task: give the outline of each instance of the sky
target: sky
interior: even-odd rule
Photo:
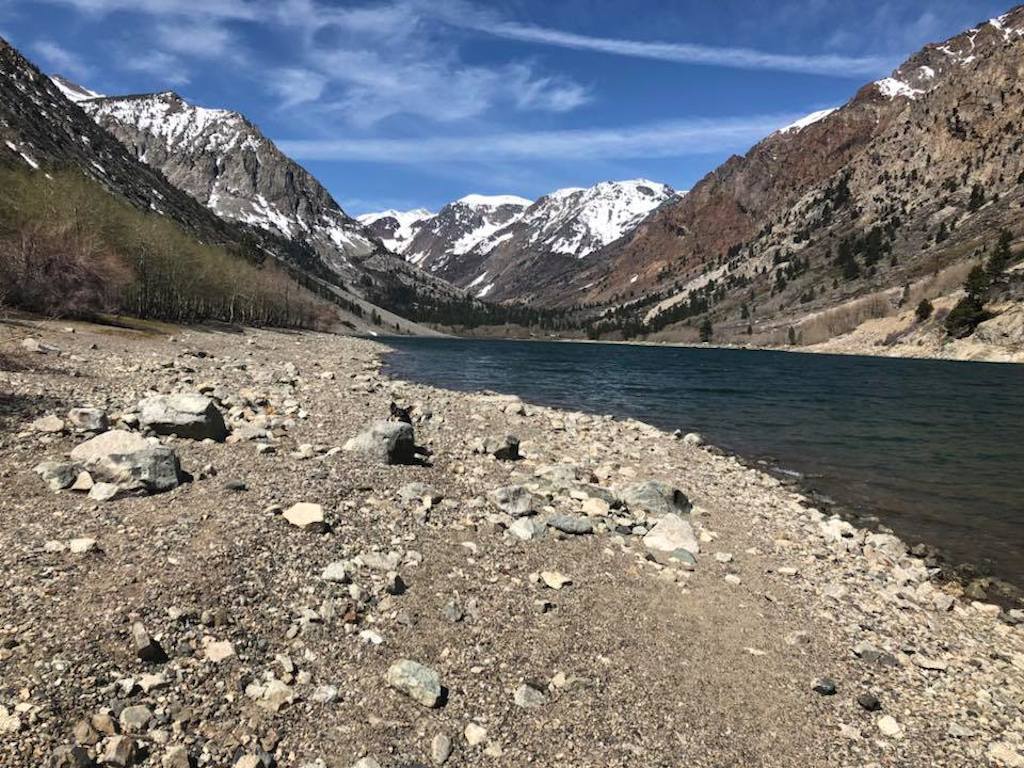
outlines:
[[[365,0],[0,0],[0,33],[47,72],[60,74],[107,95],[174,90],[194,104],[241,111],[284,150],[318,177],[349,213],[424,207],[432,210],[467,194],[515,194],[534,199],[557,188],[589,185],[605,180],[645,177],[685,191],[731,155],[741,154],[766,135],[808,113],[844,103],[865,83],[884,76],[925,43],[944,39],[1008,9],[1010,0],[846,0],[633,0]]]

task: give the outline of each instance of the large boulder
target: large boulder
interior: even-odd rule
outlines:
[[[410,464],[415,462],[416,450],[413,426],[407,423],[392,421],[378,421],[356,436],[347,441],[343,447],[345,451],[357,454],[371,460],[389,464]]]
[[[158,395],[143,399],[139,404],[139,425],[160,435],[174,435],[179,437],[197,440],[210,439],[221,443],[227,437],[228,431],[222,415],[212,400],[202,395],[194,394],[174,394],[170,395]]]
[[[104,432],[108,427],[108,419],[106,413],[100,409],[92,408],[74,408],[69,411],[67,421],[71,428],[79,432]]]
[[[621,499],[631,511],[642,510],[654,515],[681,514],[687,514],[693,508],[687,496],[680,490],[664,482],[654,480],[650,480],[629,486],[621,490],[620,495]]]
[[[158,444],[152,444],[139,434],[120,430],[113,430],[99,435],[77,446],[71,453],[71,460],[88,470],[93,480],[115,484],[124,490],[143,490],[152,494],[169,490],[180,484],[181,472],[178,457],[172,449]]]

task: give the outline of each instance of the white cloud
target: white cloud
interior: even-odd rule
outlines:
[[[690,64],[699,64],[723,67],[858,77],[875,75],[891,67],[892,62],[885,58],[869,56],[863,57],[851,57],[831,54],[820,55],[804,54],[793,55],[772,53],[746,48],[717,47],[688,43],[649,42],[589,36],[529,25],[506,22],[471,27],[481,32],[507,39],[571,49],[586,50],[615,55]]]
[[[46,67],[50,69],[51,73],[58,73],[76,79],[87,79],[92,75],[93,69],[76,54],[66,49],[52,40],[38,40],[31,45],[32,51],[42,59]]]
[[[159,50],[152,50],[144,53],[132,52],[127,52],[119,58],[119,65],[126,70],[146,75],[152,78],[152,88],[156,90],[168,86],[178,87],[189,83],[191,78],[183,62],[175,56]]]
[[[164,49],[193,58],[214,59],[237,55],[235,39],[229,31],[220,26],[209,22],[201,23],[190,21],[186,22],[167,22],[159,24],[156,29],[156,37]]]
[[[272,92],[280,98],[283,106],[290,107],[318,100],[321,96],[328,81],[324,76],[306,69],[298,68],[285,68],[272,73],[268,80],[268,86]]]
[[[265,10],[263,2],[244,0],[39,0],[50,4],[71,7],[81,12],[96,15],[103,15],[115,12],[134,12],[167,17],[202,18],[216,18],[255,21],[263,15]]]
[[[443,162],[494,163],[536,160],[565,161],[677,157],[715,152],[743,150],[780,127],[797,120],[797,115],[763,115],[743,118],[686,120],[627,127],[533,132],[514,132],[485,136],[442,136],[402,139],[278,140],[278,144],[284,152],[299,160],[341,160],[413,165]]]

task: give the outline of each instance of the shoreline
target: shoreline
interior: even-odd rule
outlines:
[[[739,462],[749,469],[763,473],[796,490],[864,532],[891,534],[899,537],[906,543],[908,539],[887,524],[884,515],[876,508],[869,506],[858,508],[839,499],[835,499],[818,489],[798,470],[789,468],[768,457],[758,457],[710,442],[703,442],[702,447],[706,450]],[[953,582],[968,590],[975,581],[989,582],[998,594],[989,595],[988,599],[1006,609],[1024,606],[1024,583],[1013,581],[984,563],[951,557],[940,542],[919,541],[912,545],[941,570],[943,580]],[[381,359],[380,371],[388,380],[402,381],[389,370],[388,359],[391,355],[400,354],[402,350],[389,346],[386,336],[373,341],[386,347],[387,351]],[[666,428],[640,421],[624,414],[610,414],[617,420],[635,421],[658,431],[667,439],[679,440],[683,434],[675,435]],[[563,411],[562,407],[531,401],[514,392],[502,392],[494,394],[521,399],[528,406]],[[464,394],[480,396],[481,392],[476,390],[448,389],[426,381],[416,381],[421,385]],[[604,412],[579,410],[566,412],[595,417],[604,417]],[[780,351],[765,348],[757,351]],[[586,342],[598,344],[607,342]]]
[[[1024,349],[1009,349],[988,344],[986,353],[992,357],[976,358],[954,354],[948,355],[940,353],[904,354],[876,351],[877,347],[865,345],[851,350],[838,349],[827,346],[836,339],[814,345],[802,346],[772,346],[633,340],[597,340],[581,338],[525,336],[519,337],[476,335],[462,335],[454,333],[444,333],[445,338],[473,341],[543,342],[556,343],[693,349],[714,349],[742,351],[772,352],[881,359],[938,361],[945,362],[1002,364],[1017,365],[1024,364]],[[382,335],[373,339],[386,342],[388,335]],[[897,350],[902,348],[894,346],[880,348],[886,350]],[[908,350],[921,349],[907,345]],[[1010,355],[1000,359],[999,355]]]
[[[160,339],[45,321],[33,324],[33,336],[62,352],[28,356],[25,368],[0,373],[0,390],[13,398],[0,437],[0,473],[10,485],[0,513],[0,560],[9,586],[0,603],[11,628],[0,631],[0,672],[21,698],[0,694],[1,720],[16,736],[0,742],[0,764],[38,764],[78,738],[75,721],[108,715],[116,730],[79,746],[91,755],[133,739],[153,755],[140,765],[157,765],[172,746],[211,765],[235,765],[242,755],[267,754],[282,765],[346,767],[368,757],[385,767],[434,760],[435,744],[449,743],[448,765],[624,766],[673,764],[681,758],[772,767],[855,765],[1010,765],[1024,753],[1014,702],[1024,693],[1024,615],[970,599],[957,585],[933,582],[934,572],[896,537],[872,533],[820,511],[811,497],[721,451],[690,445],[649,424],[533,405],[514,397],[447,390],[383,376],[386,340],[246,329],[241,335],[187,328]],[[147,392],[197,392],[211,396],[233,432],[227,443],[161,437],[193,479],[166,493],[96,502],[69,491],[52,493],[30,467],[60,457],[84,439],[70,431],[47,433],[28,428],[34,418],[89,404],[123,415]],[[432,452],[424,464],[388,466],[343,449],[348,439],[387,413],[391,401],[412,409],[416,442]],[[695,565],[658,555],[647,537],[670,513],[647,505],[629,489],[650,479],[666,482],[690,498]],[[384,684],[397,659],[412,659],[436,671],[448,695],[429,709]],[[283,520],[281,511],[298,502],[322,504],[325,526],[305,531]],[[479,439],[519,436],[523,459],[509,462],[475,450]],[[173,654],[155,665],[135,658],[133,621]],[[494,501],[498,489],[516,485],[537,498],[531,515],[514,514]],[[26,332],[0,328],[0,350],[16,349]],[[93,549],[81,555],[53,543],[93,540]],[[345,581],[322,578],[337,561]]]

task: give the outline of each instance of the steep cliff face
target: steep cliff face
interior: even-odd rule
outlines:
[[[162,171],[171,183],[185,191],[221,217],[273,232],[291,241],[300,240],[312,247],[332,270],[350,279],[358,276],[352,264],[372,254],[383,247],[361,224],[348,217],[323,186],[300,166],[288,158],[249,121],[236,112],[193,106],[171,91],[157,94],[84,100],[78,102],[99,124],[118,138],[141,161]]]
[[[687,196],[656,211],[629,236],[589,257],[586,267],[561,282],[538,286],[536,300],[553,305],[589,303],[602,308],[606,328],[630,326],[633,332],[650,333],[706,315],[721,329],[776,342],[790,327],[866,296],[899,304],[918,286],[949,268],[979,260],[1005,227],[1018,236],[1024,165],[1021,151],[1024,129],[1024,9],[1019,8],[940,44],[927,46],[887,78],[865,86],[845,105],[769,136],[743,157],[733,157],[702,180]]]

